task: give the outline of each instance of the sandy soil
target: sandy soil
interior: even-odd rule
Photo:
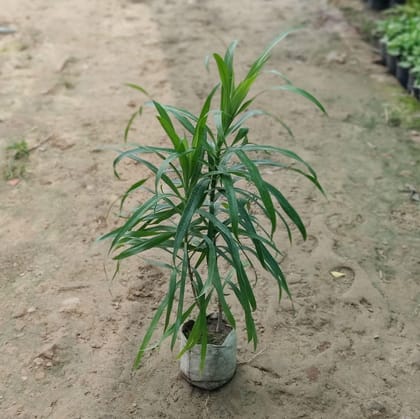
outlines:
[[[324,0],[301,1],[281,0],[274,1],[126,0],[54,2],[46,0],[1,0],[0,22],[17,28],[13,35],[0,35],[0,140],[3,165],[6,146],[24,138],[32,148],[23,181],[16,185],[0,181],[0,418],[118,418],[343,418],[420,418],[420,233],[420,206],[401,190],[409,183],[420,189],[420,137],[415,133],[385,124],[384,103],[394,103],[401,91],[381,67],[374,64],[374,54],[334,5]],[[178,364],[166,345],[151,355],[134,376],[131,367],[140,340],[167,282],[162,272],[139,261],[128,261],[112,284],[103,269],[113,272],[105,247],[94,240],[118,222],[111,206],[129,182],[141,176],[135,164],[123,164],[123,181],[116,181],[112,172],[113,151],[106,148],[120,144],[127,117],[144,98],[122,85],[127,81],[141,84],[160,100],[196,110],[215,77],[214,68],[208,75],[203,69],[203,56],[222,49],[233,39],[241,40],[236,62],[243,68],[278,32],[303,23],[306,29],[283,42],[274,53],[271,66],[287,73],[294,83],[315,93],[325,103],[330,115],[328,119],[303,100],[287,94],[262,96],[261,107],[273,109],[291,125],[297,139],[289,139],[275,122],[255,120],[253,127],[264,142],[286,146],[298,152],[316,167],[329,196],[327,201],[306,182],[293,176],[267,172],[267,176],[283,187],[307,223],[310,235],[306,244],[297,240],[291,249],[286,243],[284,265],[294,296],[296,314],[287,300],[278,303],[273,282],[262,275],[258,288],[259,307],[256,314],[261,340],[257,354],[246,343],[242,322],[239,326],[239,367],[234,380],[221,390],[209,394],[192,388],[178,377]],[[146,123],[136,122],[130,140],[161,145],[165,141],[156,124],[146,114]],[[346,275],[335,279],[329,272],[340,271]]]

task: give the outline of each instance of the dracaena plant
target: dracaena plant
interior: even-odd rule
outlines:
[[[187,318],[194,315],[195,322],[187,341],[179,356],[196,344],[201,343],[201,357],[204,362],[208,340],[207,315],[214,298],[217,302],[219,326],[223,317],[234,329],[237,323],[227,296],[236,297],[243,312],[248,340],[257,345],[257,333],[253,315],[257,305],[250,273],[257,264],[269,273],[277,284],[280,297],[283,292],[290,296],[287,283],[278,261],[280,250],[275,241],[275,232],[281,226],[286,230],[290,240],[292,233],[290,224],[294,224],[305,240],[306,230],[300,217],[281,191],[262,176],[261,167],[279,167],[296,172],[304,176],[322,191],[315,171],[294,152],[274,146],[260,144],[258,133],[252,135],[245,123],[251,118],[258,116],[272,116],[269,112],[252,108],[258,95],[250,96],[250,89],[261,75],[273,49],[288,33],[278,36],[253,63],[243,80],[237,83],[234,68],[234,53],[237,42],[231,44],[224,55],[212,54],[218,71],[219,81],[209,93],[198,115],[177,107],[165,105],[154,100],[147,103],[155,108],[160,125],[169,140],[167,148],[143,145],[121,152],[114,162],[114,171],[122,159],[129,158],[150,170],[150,177],[142,178],[132,185],[123,196],[122,201],[135,191],[148,185],[151,196],[133,210],[122,225],[103,237],[112,240],[111,249],[117,262],[152,249],[158,249],[169,254],[169,261],[160,264],[169,269],[167,291],[160,303],[145,334],[135,361],[137,368],[146,350],[158,346],[164,338],[171,338],[171,349],[175,345],[180,328]],[[272,89],[298,94],[311,101],[324,113],[324,108],[315,97],[304,90],[296,87],[279,72],[274,72],[281,77],[282,84]],[[163,317],[163,330],[160,340],[151,346],[151,338]],[[161,162],[157,164],[147,157],[152,154]],[[131,86],[145,93],[144,89],[136,84]],[[218,94],[219,106],[213,106]],[[289,131],[285,123],[275,117]],[[132,121],[132,117],[126,131],[126,136]]]

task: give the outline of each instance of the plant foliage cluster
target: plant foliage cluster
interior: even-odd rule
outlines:
[[[30,151],[27,143],[24,139],[20,141],[17,141],[6,147],[6,166],[4,170],[4,178],[7,180],[11,180],[17,178],[23,178],[25,174],[26,168],[26,164],[29,158]]]
[[[257,333],[253,315],[257,305],[253,287],[254,264],[258,264],[274,278],[280,294],[290,295],[286,280],[278,261],[280,250],[275,243],[274,234],[281,224],[292,240],[292,225],[306,238],[305,226],[297,212],[279,189],[263,178],[260,168],[276,167],[290,170],[304,176],[322,191],[316,174],[310,165],[293,152],[276,146],[262,144],[259,135],[252,135],[246,124],[251,117],[272,116],[290,133],[290,128],[281,120],[265,110],[251,108],[259,94],[250,96],[251,87],[262,74],[273,49],[288,33],[278,36],[251,65],[245,77],[237,82],[234,67],[234,53],[237,43],[233,41],[224,55],[212,54],[217,68],[219,81],[211,90],[197,115],[178,107],[165,105],[154,100],[147,103],[156,110],[158,120],[169,141],[167,148],[143,145],[121,152],[114,162],[114,171],[118,177],[117,166],[122,159],[129,158],[148,169],[150,176],[141,178],[128,189],[122,199],[121,206],[129,195],[141,188],[149,190],[151,196],[133,210],[122,225],[103,237],[111,240],[111,247],[117,262],[155,248],[167,253],[170,261],[159,264],[169,269],[167,292],[157,309],[141,344],[135,363],[138,366],[146,350],[157,346],[164,338],[171,338],[171,349],[175,345],[181,325],[195,312],[195,322],[187,342],[180,355],[200,342],[202,350],[201,355],[204,363],[208,339],[207,326],[207,314],[213,298],[217,300],[220,320],[222,315],[233,328],[237,325],[226,296],[236,297],[244,313],[248,341],[257,344]],[[309,100],[325,113],[324,108],[314,96],[294,85],[278,71],[270,71],[282,82],[271,89],[275,91],[295,93]],[[151,346],[152,335],[164,317],[163,336]],[[125,134],[126,138],[134,119],[138,112],[130,120]],[[186,286],[191,286],[192,297],[188,297]],[[147,94],[141,86],[129,85]],[[218,97],[220,105],[212,106]],[[148,189],[152,181],[153,189]]]
[[[398,57],[400,64],[408,68],[415,74],[415,84],[420,86],[420,1],[417,0],[405,5],[395,7],[389,10],[385,14],[385,18],[377,23],[376,33],[382,38],[382,41],[386,43],[387,51],[390,54]]]

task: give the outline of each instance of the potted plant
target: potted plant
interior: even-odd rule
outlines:
[[[291,222],[305,239],[306,231],[301,218],[280,190],[263,177],[261,167],[276,167],[293,171],[304,176],[322,191],[318,178],[312,167],[293,152],[276,146],[261,144],[258,137],[252,135],[246,124],[250,118],[261,116],[274,117],[290,133],[288,126],[276,116],[252,107],[259,94],[250,96],[251,87],[261,75],[273,48],[289,33],[283,33],[274,40],[253,63],[243,80],[237,83],[233,60],[237,41],[230,44],[224,56],[213,54],[220,80],[210,92],[197,116],[189,111],[152,100],[147,104],[155,108],[158,120],[168,139],[167,147],[143,145],[121,152],[114,162],[114,172],[121,159],[130,158],[150,171],[150,176],[139,179],[123,194],[121,206],[129,195],[140,188],[153,184],[150,197],[132,210],[122,225],[101,238],[110,240],[118,270],[120,261],[152,249],[161,266],[168,268],[168,290],[156,310],[139,349],[134,365],[138,367],[146,351],[157,346],[166,338],[171,338],[171,350],[181,333],[181,370],[189,382],[200,387],[210,389],[218,387],[231,379],[236,369],[236,315],[231,309],[231,301],[236,297],[244,315],[248,341],[257,346],[257,332],[252,312],[257,308],[249,267],[255,274],[257,265],[269,273],[277,283],[280,298],[283,292],[290,296],[286,280],[277,258],[280,252],[275,240],[275,234],[281,224],[292,240]],[[324,113],[324,108],[314,96],[295,86],[279,72],[272,70],[273,74],[281,80],[281,84],[271,87],[277,91],[295,93],[311,101]],[[155,345],[150,346],[152,337],[162,316],[164,320],[162,336]],[[214,109],[212,105],[217,94],[220,104]],[[133,115],[126,129],[126,138],[133,120]],[[154,155],[160,162],[157,166],[150,157]],[[130,85],[146,94],[142,86]],[[211,308],[214,303],[217,309],[214,314]],[[187,321],[193,314],[195,319]]]

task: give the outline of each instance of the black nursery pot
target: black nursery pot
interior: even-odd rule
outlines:
[[[418,100],[420,100],[420,86],[414,86],[412,90],[413,96]]]
[[[391,0],[390,2],[390,6],[393,6],[405,4],[405,0]]]
[[[390,1],[388,0],[368,0],[368,6],[373,9],[376,10],[382,10],[388,8],[390,5]]]
[[[407,91],[414,94],[413,91],[415,83],[416,78],[416,74],[414,71],[410,70],[409,71],[409,72],[407,84]]]
[[[381,64],[386,65],[387,45],[386,41],[380,39],[379,44],[380,60]]]
[[[388,70],[391,74],[396,75],[396,73],[397,65],[398,57],[399,56],[388,53],[386,55],[386,63]]]
[[[397,63],[396,74],[396,76],[401,85],[405,88],[407,88],[408,81],[409,75],[409,67],[406,65],[399,63]]]

